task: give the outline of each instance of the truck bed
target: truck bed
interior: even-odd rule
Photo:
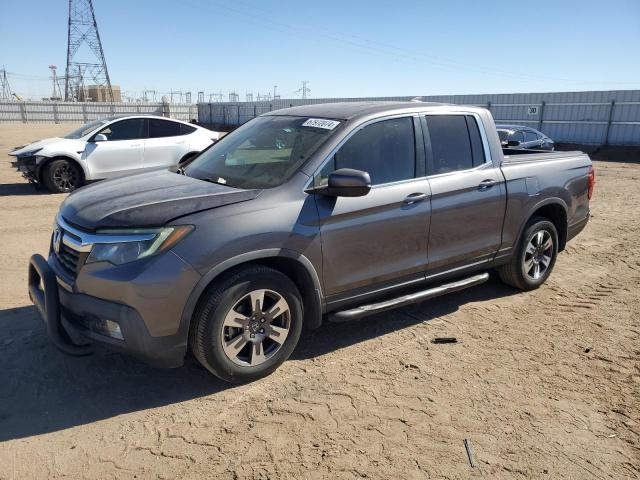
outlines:
[[[561,160],[572,159],[578,157],[584,157],[587,155],[580,151],[547,151],[535,150],[513,149],[503,149],[504,160],[503,161],[503,165],[513,163],[534,162],[554,160]]]

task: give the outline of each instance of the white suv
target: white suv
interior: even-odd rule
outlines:
[[[219,133],[188,123],[162,117],[148,116],[127,116],[106,118],[88,123],[62,138],[49,138],[16,148],[8,154],[17,158],[13,164],[29,181],[43,185],[53,192],[69,192],[81,186],[88,181],[102,179],[151,168],[168,167],[183,163],[219,139]]]

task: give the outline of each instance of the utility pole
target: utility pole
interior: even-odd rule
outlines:
[[[89,77],[98,88],[105,90],[105,100],[113,102],[113,93],[109,76],[93,7],[92,0],[69,0],[68,31],[68,41],[65,86],[65,101],[78,100],[78,91],[85,77]],[[80,61],[76,57],[82,44],[88,46],[93,56],[89,61]]]
[[[0,69],[0,99],[7,100],[13,100],[13,96],[5,68],[4,69],[4,65],[1,71]]]
[[[277,94],[277,85],[274,85],[273,90],[273,100],[281,98]]]
[[[51,99],[53,100],[57,100],[61,98],[60,92],[58,90],[57,78],[56,69],[57,69],[56,65],[49,65],[49,69],[51,70],[52,74],[52,87],[53,85]]]
[[[185,94],[185,103],[191,104],[191,91],[187,91]]]
[[[204,103],[204,91],[199,91],[197,95],[198,101],[198,103]]]

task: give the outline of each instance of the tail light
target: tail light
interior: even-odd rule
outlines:
[[[593,166],[590,166],[589,172],[588,175],[588,197],[589,201],[592,197],[595,183],[595,171]]]

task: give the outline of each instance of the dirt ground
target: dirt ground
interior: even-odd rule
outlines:
[[[551,479],[640,478],[640,163],[596,162],[597,176],[591,224],[559,257],[550,281],[536,292],[520,293],[493,279],[487,284],[416,306],[349,324],[328,324],[304,337],[291,359],[269,378],[244,386],[226,386],[192,363],[177,370],[157,370],[107,350],[85,358],[65,357],[47,341],[43,324],[27,298],[27,260],[34,251],[46,254],[53,217],[64,196],[36,192],[9,167],[9,147],[70,130],[72,126],[0,125],[0,478],[271,478],[409,478],[547,478]],[[435,345],[430,342],[435,336],[456,336],[459,344]],[[477,466],[469,466],[463,440],[470,438]]]

